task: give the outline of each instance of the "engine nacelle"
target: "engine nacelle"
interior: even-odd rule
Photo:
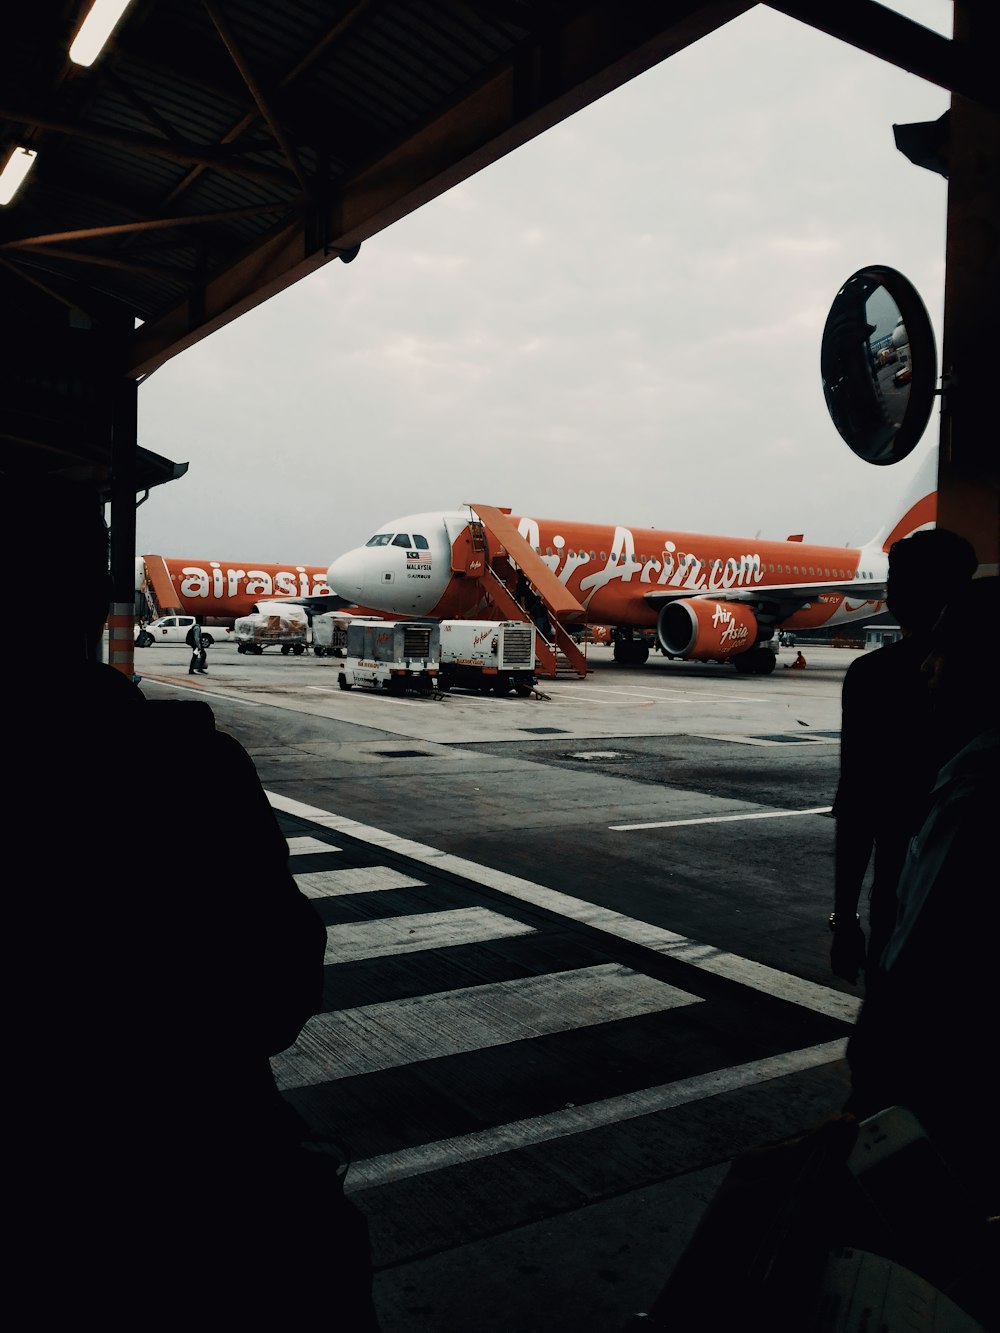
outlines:
[[[758,629],[756,618],[749,608],[739,603],[723,602],[700,598],[685,598],[666,603],[658,614],[657,635],[661,650],[670,657],[700,660],[726,660],[754,648],[757,639]]]

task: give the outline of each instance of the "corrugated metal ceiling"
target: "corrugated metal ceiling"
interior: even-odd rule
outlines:
[[[20,350],[5,362],[7,382],[37,378],[35,360],[49,356],[46,382],[53,393],[80,328],[112,329],[114,373],[139,378],[182,349],[294,281],[338,257],[349,261],[368,237],[617,85],[753,6],[738,0],[701,4],[669,0],[225,0],[135,0],[105,53],[89,70],[70,65],[67,51],[90,0],[41,0],[8,14],[0,57],[0,165],[16,143],[39,150],[34,172],[14,204],[0,209],[0,305]],[[31,439],[31,420],[0,429],[3,440]]]

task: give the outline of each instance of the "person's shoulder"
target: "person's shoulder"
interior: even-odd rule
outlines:
[[[911,637],[904,637],[894,642],[865,653],[854,660],[848,668],[844,680],[873,682],[890,681],[918,674],[920,666],[926,656],[927,649]]]
[[[199,733],[205,735],[216,733],[215,716],[210,706],[202,700],[147,700],[145,723],[148,727],[168,729],[174,727],[183,729],[185,733]]]
[[[935,790],[942,791],[951,788],[959,791],[1000,792],[1000,726],[986,729],[970,740],[941,768]]]
[[[850,663],[845,673],[842,687],[844,695],[854,698],[863,697],[867,698],[876,685],[883,677],[883,663],[876,660],[883,650],[880,649],[860,656]]]
[[[227,732],[219,730],[211,707],[203,701],[173,700],[147,701],[146,735],[161,737],[164,743],[158,750],[159,761],[170,769],[193,762],[204,780],[213,784],[213,799],[226,800],[246,789],[247,785],[260,786],[253,759],[242,744]]]
[[[19,701],[17,711],[12,713],[11,721],[28,718],[34,726],[48,717],[61,726],[71,720],[75,725],[84,726],[98,723],[124,709],[130,717],[130,707],[147,702],[141,691],[128,676],[107,664],[83,660],[66,662],[49,662],[37,666],[27,674],[20,667],[15,681],[11,662],[0,665],[0,673],[11,689]]]

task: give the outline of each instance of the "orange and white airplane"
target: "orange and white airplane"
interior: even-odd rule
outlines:
[[[176,610],[208,621],[225,621],[249,614],[257,602],[288,600],[303,601],[318,608],[323,598],[331,598],[321,609],[340,609],[345,603],[330,592],[324,566],[184,559],[148,555],[137,557],[135,563],[137,596],[163,615]]]
[[[934,450],[916,482],[915,498],[887,533],[858,548],[806,544],[799,536],[773,541],[518,516],[492,506],[470,505],[457,511],[415,514],[385,522],[365,545],[336,558],[327,571],[327,585],[342,597],[385,614],[442,618],[508,619],[514,607],[535,613],[539,596],[547,609],[548,628],[556,633],[585,624],[611,626],[617,662],[641,664],[647,660],[651,630],[661,652],[674,659],[731,661],[739,671],[763,675],[775,669],[775,654],[769,645],[777,629],[806,630],[868,618],[883,608],[889,547],[897,539],[934,524],[936,513],[936,454]]]

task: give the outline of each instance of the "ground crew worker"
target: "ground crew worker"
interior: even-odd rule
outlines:
[[[189,666],[188,674],[193,674],[197,672],[203,674],[207,673],[207,653],[202,641],[202,633],[200,625],[195,623],[188,632],[186,636],[186,643],[192,648],[192,655]]]

